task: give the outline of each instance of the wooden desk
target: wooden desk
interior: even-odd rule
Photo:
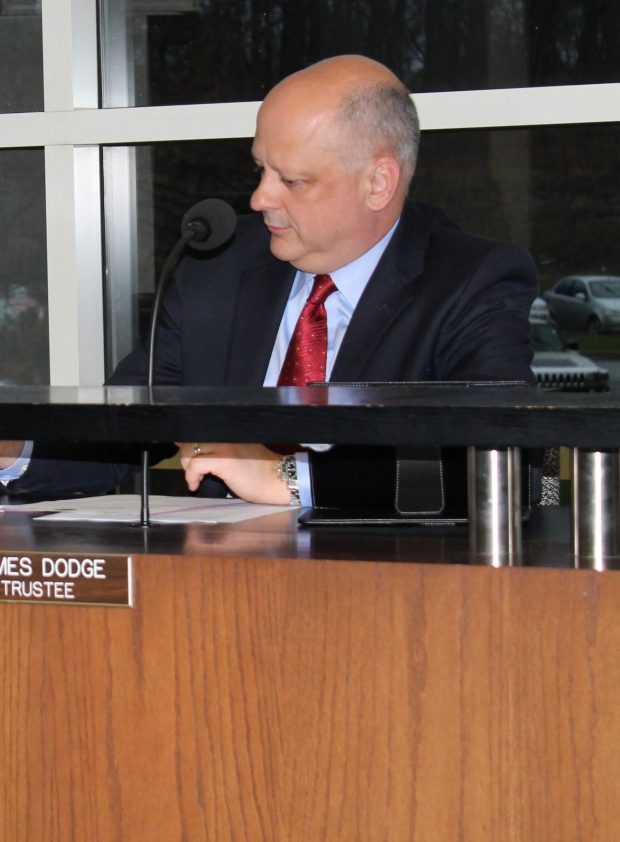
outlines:
[[[153,528],[145,548],[141,530],[131,527],[50,527],[5,514],[0,533],[2,548],[109,548],[134,554],[135,604],[133,608],[0,604],[3,762],[0,766],[0,838],[9,842],[147,842],[247,842],[357,842],[363,840],[434,842],[615,842],[620,836],[620,622],[620,574],[570,569],[569,542],[557,511],[537,516],[525,538],[526,562],[565,566],[496,569],[468,564],[464,529],[429,535],[427,529],[297,530],[289,512],[230,527]]]

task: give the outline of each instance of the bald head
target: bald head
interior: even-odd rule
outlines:
[[[402,82],[384,65],[372,59],[357,55],[342,55],[322,60],[287,77],[275,86],[266,97],[262,107],[278,106],[289,115],[288,119],[302,119],[309,128],[321,126],[327,131],[334,145],[345,145],[347,158],[356,161],[384,154],[394,155],[401,167],[401,192],[405,195],[414,172],[419,144],[419,124],[415,106]]]
[[[384,65],[360,56],[342,56],[322,61],[286,78],[271,90],[259,110],[252,154],[262,178],[251,199],[252,209],[261,212],[271,236],[271,253],[306,273],[329,273],[353,262],[381,240],[398,220],[414,167],[417,144],[417,119],[414,105],[400,81]]]
[[[402,83],[387,67],[376,61],[365,56],[353,55],[342,55],[320,61],[285,78],[272,89],[271,93],[297,86],[299,91],[304,85],[307,93],[314,89],[325,92],[329,91],[334,93],[336,97],[341,96],[353,87],[366,86],[378,84],[389,84],[402,88]]]

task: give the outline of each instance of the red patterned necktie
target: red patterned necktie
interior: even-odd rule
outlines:
[[[330,294],[337,289],[329,275],[317,275],[314,280],[313,288],[302,310],[294,330],[278,380],[277,386],[296,385],[304,385],[309,382],[325,380],[327,347],[327,316],[324,302]]]

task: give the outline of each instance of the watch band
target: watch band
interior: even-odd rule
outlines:
[[[281,460],[277,468],[278,477],[286,484],[290,494],[290,500],[289,502],[291,506],[300,506],[300,497],[297,473],[297,465],[295,455],[286,455]]]

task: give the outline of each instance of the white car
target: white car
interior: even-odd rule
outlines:
[[[543,293],[544,299],[548,304],[552,318],[560,327],[587,331],[594,334],[607,331],[620,331],[620,276],[604,275],[576,275],[563,278],[555,285]]]

